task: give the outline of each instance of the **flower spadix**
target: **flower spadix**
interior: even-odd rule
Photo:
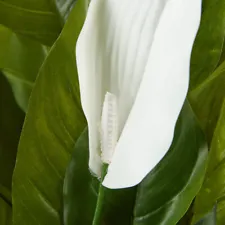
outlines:
[[[111,93],[116,102],[117,131],[116,144],[112,138],[113,148],[109,147],[109,155],[105,151],[109,165],[107,174],[102,184],[109,188],[122,188],[134,186],[140,182],[157,164],[164,156],[172,143],[175,125],[187,93],[189,80],[189,72],[191,51],[200,21],[201,9],[201,0],[91,0],[86,20],[77,43],[76,52],[82,106],[88,123],[89,133],[89,167],[97,176],[101,175],[102,158],[101,143],[105,145],[104,132],[108,132],[102,118],[106,93]]]

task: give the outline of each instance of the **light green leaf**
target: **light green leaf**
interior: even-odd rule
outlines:
[[[196,222],[207,213],[210,211],[213,206],[217,203],[217,225],[224,225],[225,217],[225,178],[224,180],[225,174],[225,100],[223,104],[217,126],[213,138],[209,155],[209,163],[205,180],[203,185],[198,195],[197,195],[194,207],[194,216],[193,221]]]
[[[61,18],[63,25],[64,23],[68,17],[69,14],[74,5],[78,0],[54,0],[55,4],[56,7]]]
[[[225,81],[225,60],[216,70],[213,74],[194,90],[189,94],[189,99],[198,119],[207,136],[207,139],[210,144],[211,140],[216,126],[220,111],[225,95],[224,87]]]
[[[12,220],[11,215],[11,189],[12,175],[15,163],[16,156],[20,133],[22,126],[24,115],[22,111],[18,107],[15,101],[9,85],[7,81],[4,76],[0,72],[0,225],[10,225]]]
[[[47,225],[51,224],[58,225],[62,223],[62,199],[63,181],[66,169],[71,156],[72,151],[76,141],[86,124],[80,104],[75,55],[74,51],[76,40],[83,24],[86,12],[85,5],[85,1],[79,0],[73,9],[66,23],[61,35],[51,50],[41,69],[31,96],[24,126],[20,142],[16,165],[13,178],[13,217],[14,225]]]
[[[47,45],[52,45],[58,36],[61,30],[61,24],[60,19],[55,9],[51,3],[50,5],[50,1],[42,0],[36,0],[32,1],[24,0],[0,0],[0,23],[7,27],[11,29],[18,34],[22,34],[35,39]]]
[[[216,222],[216,206],[214,206],[212,210],[203,218],[198,222],[194,225],[214,225],[218,224]]]
[[[40,67],[42,64],[47,54],[47,48],[37,42],[30,39],[14,33],[6,27],[0,25],[0,68],[4,74],[7,78],[11,85],[17,102],[22,109],[26,112],[30,94],[32,90],[34,83]]]
[[[224,61],[225,61],[225,41],[224,39],[223,48],[223,49],[220,60],[219,65]],[[225,31],[225,28],[224,29]]]
[[[225,0],[204,0],[203,3],[203,10],[201,22],[199,31],[195,41],[192,53],[191,67],[191,71],[190,88],[192,90],[200,84],[213,73],[217,66],[219,62],[222,52],[225,34]]]
[[[181,113],[176,126],[174,139],[169,151],[163,159],[144,180],[138,187],[136,202],[134,210],[134,220],[133,225],[147,225],[151,224],[158,225],[175,225],[185,213],[202,185],[205,173],[207,153],[207,149],[204,136],[196,120],[189,104],[186,101]]]

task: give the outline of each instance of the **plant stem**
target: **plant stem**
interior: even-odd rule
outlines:
[[[93,221],[92,225],[101,225],[102,213],[103,205],[105,194],[105,188],[102,184],[102,183],[107,172],[108,164],[103,164],[102,168],[102,172],[100,185],[99,188],[98,197],[97,201],[96,208]]]

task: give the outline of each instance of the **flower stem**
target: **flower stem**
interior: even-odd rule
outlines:
[[[102,168],[102,172],[100,185],[99,188],[98,197],[97,201],[96,208],[93,221],[92,225],[101,225],[103,207],[104,203],[103,205],[105,194],[105,188],[102,184],[102,183],[107,172],[108,164],[103,164]]]

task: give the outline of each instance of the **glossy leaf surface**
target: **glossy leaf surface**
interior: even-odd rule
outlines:
[[[0,68],[10,83],[14,93],[14,95],[20,107],[25,111],[27,110],[28,101],[37,75],[40,68],[47,54],[47,48],[39,43],[23,36],[14,33],[6,27],[0,25]]]
[[[204,135],[197,124],[190,106],[186,102],[176,127],[175,138],[170,150],[162,161],[145,179],[138,187],[138,189],[135,202],[136,188],[132,188],[119,190],[110,190],[103,187],[104,196],[99,204],[102,205],[97,211],[94,202],[96,203],[96,188],[93,189],[91,175],[87,167],[88,157],[88,153],[87,138],[80,137],[80,144],[76,146],[73,157],[67,172],[64,189],[64,225],[81,224],[84,220],[86,225],[92,224],[97,225],[105,224],[106,225],[128,225],[132,224],[137,225],[147,225],[152,223],[157,225],[166,224],[176,224],[186,211],[201,186],[205,172],[207,151]],[[93,223],[92,222],[94,212],[99,214],[99,219]],[[85,200],[88,194],[89,201]],[[84,210],[87,206],[88,210]],[[133,206],[134,208],[134,216],[133,213]]]
[[[198,220],[210,211],[213,206],[217,203],[217,225],[223,225],[225,220],[225,178],[224,180],[225,174],[225,100],[223,105],[214,135],[211,145],[209,156],[209,162],[206,177],[203,185],[197,197],[195,202],[194,211],[195,215],[193,220],[194,222]]]
[[[51,1],[41,0],[36,0],[32,1],[28,0],[0,0],[0,23],[17,33],[22,34],[35,39],[47,45],[52,45],[60,33],[61,29],[60,19],[55,9],[53,4],[50,4]]]
[[[94,177],[91,174],[88,167],[89,150],[88,149],[88,134],[86,130],[81,136],[77,142],[74,150],[72,159],[68,167],[65,179],[64,188],[64,224],[67,225],[79,224],[92,225],[104,224],[109,225],[126,225],[132,223],[133,215],[133,209],[135,198],[136,188],[132,188],[119,190],[112,190],[102,187],[101,192],[103,193],[104,197],[100,203],[101,207],[96,206],[98,197],[99,199],[99,181]],[[99,216],[98,221],[93,222],[97,213]]]
[[[88,166],[89,151],[88,148],[88,133],[86,129],[81,135],[77,142],[73,151],[72,159],[67,169],[65,178],[64,183],[64,216],[64,225],[85,224],[87,225],[92,224],[92,220],[94,215],[94,210],[96,205],[98,192],[98,180],[91,175]]]
[[[204,135],[199,127],[189,104],[186,102],[183,108],[177,123],[173,142],[169,151],[163,159],[153,170],[138,187],[135,207],[134,212],[134,220],[133,225],[147,225],[151,224],[158,225],[175,225],[181,218],[184,215],[201,186],[204,177],[206,165],[207,151]]]
[[[221,108],[225,95],[224,89],[225,79],[225,60],[216,70],[213,74],[194,90],[189,94],[189,99],[198,119],[207,136],[207,139],[210,144],[211,140],[218,120]]]
[[[196,38],[195,43],[193,48],[191,64],[191,69],[190,90],[194,89],[212,74],[216,68],[220,60],[223,48],[224,39],[225,35],[225,0],[204,0],[203,3],[203,10],[200,27],[198,34]]]
[[[20,142],[13,179],[13,203],[14,207],[13,214],[14,225],[47,225],[51,224],[58,225],[62,223],[62,199],[63,181],[66,169],[75,143],[86,124],[80,105],[78,85],[74,50],[77,37],[84,21],[85,13],[84,1],[80,0],[76,5],[70,15],[61,35],[50,52],[44,63],[40,72],[31,96],[27,114]]]

